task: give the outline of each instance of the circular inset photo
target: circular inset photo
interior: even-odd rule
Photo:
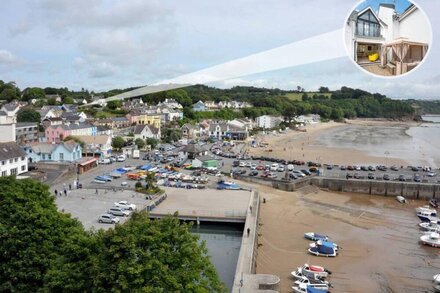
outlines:
[[[406,0],[365,0],[356,6],[347,19],[345,27],[345,43],[348,54],[352,61],[363,70],[375,76],[384,77],[393,77],[405,75],[420,66],[426,58],[431,44],[432,36],[431,25],[425,13],[415,4]]]

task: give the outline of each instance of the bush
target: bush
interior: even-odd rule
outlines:
[[[137,189],[141,189],[142,187],[142,183],[140,182],[136,182],[135,187]]]

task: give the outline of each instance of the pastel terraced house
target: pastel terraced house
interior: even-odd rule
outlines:
[[[97,136],[97,127],[93,125],[84,123],[78,123],[80,124],[58,125],[49,126],[45,131],[46,142],[53,143],[62,142],[66,137],[71,136]]]
[[[50,143],[40,143],[25,147],[24,149],[28,156],[30,162],[48,161],[67,162],[73,162],[77,160],[82,158],[82,150],[80,145],[72,140],[67,141],[56,144]]]

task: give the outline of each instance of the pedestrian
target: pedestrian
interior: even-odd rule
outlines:
[[[72,190],[72,186],[73,185],[69,184],[69,190]]]
[[[95,194],[99,195],[98,194],[98,189],[96,189],[95,192]]]
[[[263,198],[263,203],[266,203],[266,198]]]
[[[250,209],[250,213],[252,213],[252,206],[250,206],[249,209]]]
[[[58,190],[57,192],[56,188],[54,192],[56,197],[58,196]]]
[[[67,198],[67,189],[64,189],[64,193]]]
[[[247,236],[249,236],[250,232],[250,228],[247,228]]]

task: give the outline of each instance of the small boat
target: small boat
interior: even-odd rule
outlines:
[[[304,264],[301,268],[302,271],[305,272],[310,272],[318,275],[323,278],[326,278],[327,276],[332,274],[333,273],[329,270],[321,266],[312,265]]]
[[[314,279],[321,280],[326,277],[322,277],[319,273],[314,273],[316,272],[302,270],[302,268],[298,268],[296,271],[292,271],[291,274],[295,279],[301,279],[304,277],[310,279]]]
[[[434,208],[438,208],[439,205],[438,204],[437,199],[433,198],[429,200],[429,206],[433,207]]]
[[[426,211],[424,212],[436,213],[438,212],[434,209],[432,209],[429,205],[425,205],[420,207],[419,207],[415,209],[416,211],[416,213]]]
[[[337,255],[337,248],[336,248],[334,243],[326,241],[319,240],[315,243],[311,243],[309,246],[308,252],[312,254],[317,256],[334,257]]]
[[[438,232],[440,230],[440,226],[437,221],[433,221],[429,222],[425,222],[419,223],[419,227],[424,231],[433,232]]]
[[[433,276],[433,282],[436,284],[440,284],[440,273]]]
[[[304,237],[309,240],[315,241],[320,240],[328,240],[328,236],[325,236],[327,235],[311,232],[306,232],[308,233],[304,233]]]
[[[440,285],[436,284],[438,285],[435,285],[433,286],[434,292],[438,292],[436,293],[440,292]]]
[[[292,288],[293,292],[302,293],[328,293],[329,287],[327,284],[314,284],[316,285],[308,284],[295,284]]]
[[[408,201],[402,196],[397,196],[396,199],[399,203],[405,203]]]
[[[420,242],[421,240],[422,244],[434,247],[440,247],[440,234],[435,232],[433,232],[428,234],[422,235],[420,238]]]
[[[313,285],[320,284],[324,284],[330,286],[330,283],[327,281],[320,279],[308,278],[303,276],[294,282],[294,284],[298,285],[302,284]]]
[[[431,222],[431,220],[437,216],[437,212],[434,210],[422,210],[417,212],[417,217],[423,222]]]

